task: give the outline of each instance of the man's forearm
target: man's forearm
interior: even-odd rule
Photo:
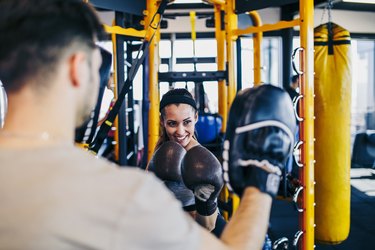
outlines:
[[[267,230],[272,200],[270,195],[260,192],[257,188],[249,187],[244,192],[238,209],[227,225],[221,237],[222,241],[231,249],[256,249],[258,250],[262,248]]]

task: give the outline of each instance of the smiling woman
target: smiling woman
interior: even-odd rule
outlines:
[[[196,105],[196,103],[189,91],[185,89],[175,89],[171,90],[164,95],[160,103],[160,120],[161,126],[160,137],[157,144],[157,149],[164,141],[174,141],[178,143],[187,150],[199,144],[194,135],[196,121],[197,123],[198,115]]]
[[[160,123],[161,127],[160,136],[155,151],[148,167],[148,171],[153,171],[165,184],[173,193],[181,203],[184,210],[190,213],[197,222],[219,237],[224,227],[225,221],[219,213],[217,207],[217,198],[223,185],[221,165],[214,155],[205,148],[200,145],[195,136],[195,125],[198,119],[198,115],[196,103],[189,91],[182,88],[178,88],[169,91],[163,95],[160,105]]]
[[[176,88],[164,94],[160,102],[160,127],[159,138],[152,159],[156,157],[160,152],[164,152],[163,148],[167,146],[166,142],[175,142],[180,146],[186,151],[199,144],[194,134],[195,128],[195,124],[198,118],[196,103],[189,91],[182,88]],[[164,178],[163,180],[165,184],[174,194],[177,199],[182,203],[182,207],[195,218],[194,196],[193,192],[185,187],[184,183],[182,181],[169,181],[169,178]],[[153,169],[153,167],[148,168],[148,170],[155,172],[157,176],[161,176],[155,170],[158,169],[171,172],[167,169],[171,168],[166,161],[159,161],[152,164],[157,165],[164,165],[162,166],[158,166]],[[180,164],[177,165],[172,163],[171,164],[175,166],[172,168],[181,168]],[[160,159],[165,159],[166,155],[160,157]],[[180,180],[183,178],[180,175]]]

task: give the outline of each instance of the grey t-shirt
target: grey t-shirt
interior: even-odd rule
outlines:
[[[133,168],[119,168],[86,152],[71,145],[28,149],[12,149],[5,146],[0,146],[0,198],[1,202],[0,215],[0,249],[132,249],[198,249],[202,242],[202,229],[181,209],[181,205],[157,178],[140,170]]]

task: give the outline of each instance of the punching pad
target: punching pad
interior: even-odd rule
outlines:
[[[338,244],[348,237],[350,225],[350,119],[351,97],[351,71],[350,38],[349,32],[343,28],[333,23],[327,23],[314,28],[314,60],[315,74],[314,78],[315,98],[315,125],[314,131],[316,140],[315,145],[315,200],[316,204],[315,211],[315,237],[318,242],[328,244]]]

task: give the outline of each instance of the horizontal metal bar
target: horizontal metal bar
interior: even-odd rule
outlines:
[[[252,26],[245,29],[238,29],[233,31],[233,35],[236,36],[246,35],[248,34],[260,32],[271,31],[273,31],[288,28],[292,28],[292,27],[300,25],[300,19],[294,19],[296,20],[288,21],[281,21],[274,24],[265,24],[261,26]]]
[[[225,0],[202,0],[205,2],[213,4],[224,5],[225,4]]]
[[[199,63],[216,63],[216,58],[214,57],[197,57],[195,58],[176,58],[176,63],[178,64],[182,64]],[[170,58],[161,58],[161,64],[169,64]]]
[[[216,58],[214,57],[199,57],[197,58],[177,58],[176,61],[177,64],[181,64],[196,63],[216,63]]]
[[[167,82],[188,81],[199,82],[208,81],[217,81],[226,80],[227,78],[227,72],[225,71],[207,71],[203,72],[170,72],[160,73],[158,74],[159,82]]]
[[[139,31],[135,29],[131,28],[126,28],[126,29],[119,26],[109,26],[104,24],[105,31],[108,33],[114,34],[127,36],[134,37],[142,38],[145,37],[146,32],[145,30]]]

